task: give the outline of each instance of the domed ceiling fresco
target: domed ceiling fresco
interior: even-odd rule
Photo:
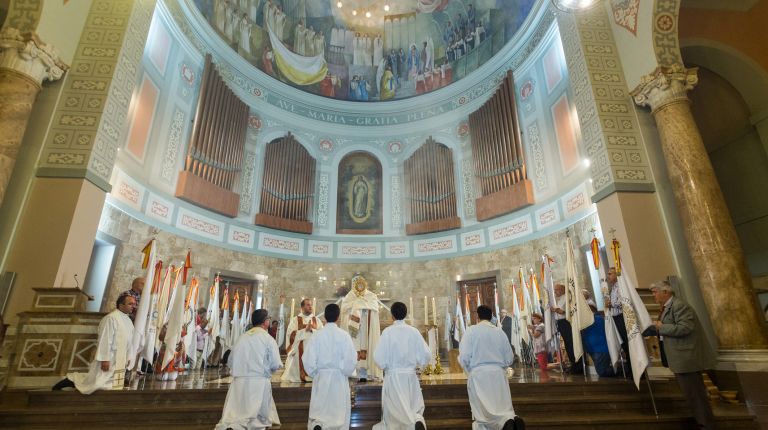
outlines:
[[[223,40],[240,55],[260,70],[274,78],[307,92],[332,98],[354,101],[382,101],[407,98],[430,92],[456,82],[478,68],[500,51],[522,26],[536,0],[194,0],[198,9]]]

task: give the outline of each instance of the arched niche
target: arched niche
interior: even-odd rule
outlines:
[[[381,234],[383,230],[383,195],[382,166],[379,160],[369,152],[363,151],[356,151],[348,154],[341,160],[338,167],[336,229],[336,234]]]

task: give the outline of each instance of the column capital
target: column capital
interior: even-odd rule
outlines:
[[[60,79],[69,67],[61,59],[53,46],[43,43],[35,33],[31,32],[22,33],[19,29],[5,27],[0,32],[0,68],[10,69],[26,76],[40,86],[44,80],[54,81]]]
[[[641,106],[649,106],[654,112],[666,105],[670,103],[688,100],[687,95],[687,91],[691,90],[698,82],[697,72],[698,68],[686,68],[680,64],[674,64],[671,66],[659,66],[651,73],[642,77],[639,85],[630,93],[634,99],[635,103]]]

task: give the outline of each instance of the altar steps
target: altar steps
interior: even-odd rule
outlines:
[[[27,429],[161,429],[210,430],[220,418],[227,386],[206,389],[156,389],[97,392],[88,397],[75,392],[21,391],[5,393],[0,397],[0,428]],[[652,381],[660,416],[654,415],[646,385],[638,392],[631,382],[620,380],[603,380],[591,383],[577,380],[570,382],[529,383],[510,383],[515,410],[526,419],[529,429],[628,429],[679,430],[696,428],[688,408],[674,381]],[[471,416],[465,383],[461,381],[432,383],[428,380],[423,386],[426,410],[425,415],[429,429],[471,429]],[[283,387],[275,386],[273,391],[284,430],[305,429],[311,388],[307,386]],[[352,428],[368,429],[381,418],[381,385],[353,385]],[[715,409],[720,428],[735,430],[758,428],[754,417],[749,415],[743,405]]]

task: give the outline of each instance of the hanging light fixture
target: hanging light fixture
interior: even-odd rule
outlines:
[[[352,15],[355,16],[357,15],[357,10],[355,9],[352,10]]]
[[[559,10],[564,12],[571,13],[575,13],[584,11],[589,9],[595,6],[600,3],[600,0],[551,0],[553,5]]]
[[[370,11],[366,11],[365,14],[366,18],[371,18],[371,13]]]
[[[341,1],[337,1],[336,6],[337,4],[337,8],[342,8],[343,5]]]
[[[389,12],[390,8],[390,5],[389,4],[385,4],[383,8],[385,12]]]

